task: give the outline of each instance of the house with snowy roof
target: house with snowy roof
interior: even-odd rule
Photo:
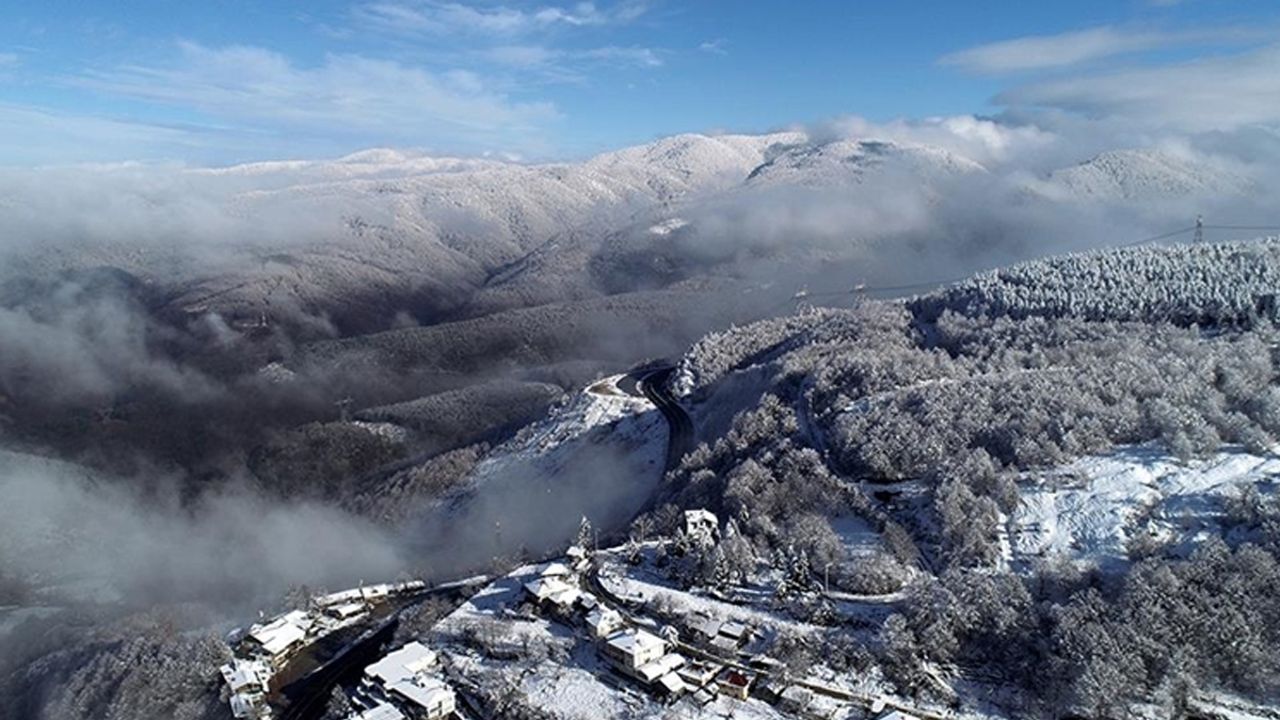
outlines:
[[[704,509],[694,509],[684,511],[685,533],[691,538],[706,542],[714,542],[715,535],[718,531],[719,523],[717,516],[713,513]]]
[[[272,674],[271,668],[262,661],[235,658],[232,662],[220,667],[220,672],[230,691],[229,701],[233,716],[240,720],[264,720],[272,715],[266,699]]]
[[[582,595],[582,591],[578,588],[576,575],[563,563],[550,563],[539,572],[537,577],[523,585],[525,592],[538,606],[561,611],[569,611]]]
[[[717,678],[717,684],[720,694],[743,700],[747,700],[754,677],[750,674],[735,668],[726,668]]]
[[[234,658],[232,662],[220,667],[220,672],[229,689],[234,693],[241,692],[255,692],[266,693],[272,673],[269,667],[261,661],[238,658]]]
[[[415,641],[407,644],[399,649],[388,654],[365,669],[365,679],[372,682],[387,685],[405,679],[429,673],[439,666],[438,654],[421,643]]]
[[[624,626],[623,618],[616,610],[598,605],[586,615],[584,623],[594,639],[602,639],[614,634]]]
[[[678,653],[669,653],[667,641],[642,629],[620,631],[606,639],[600,646],[600,654],[617,670],[643,683],[655,692],[673,697],[683,695],[691,689],[679,674],[679,670],[686,662],[686,658]]]
[[[677,671],[680,676],[688,685],[698,688],[705,687],[712,684],[717,676],[723,669],[724,665],[703,660],[690,660]]]
[[[292,611],[269,623],[252,626],[244,642],[250,652],[263,658],[275,670],[279,670],[300,650],[306,645],[314,622],[305,611]]]
[[[380,702],[369,708],[356,714],[349,716],[348,720],[407,720],[406,716],[395,706],[384,702]]]
[[[606,638],[600,647],[600,652],[606,660],[625,673],[634,676],[637,669],[648,663],[659,659],[667,653],[667,643],[659,637],[641,629],[632,629],[618,632]]]
[[[721,656],[732,656],[749,642],[752,634],[751,628],[743,623],[735,621],[723,621],[713,618],[699,618],[689,626],[689,632],[695,642]]]
[[[395,706],[404,717],[414,720],[434,720],[452,715],[456,709],[456,695],[444,680],[434,673],[439,667],[438,654],[419,642],[411,642],[367,667],[361,685],[361,693],[376,702]]]
[[[420,676],[413,679],[400,681],[386,688],[389,696],[405,710],[408,717],[414,720],[439,720],[450,716],[456,711],[456,694],[442,679],[428,676]]]

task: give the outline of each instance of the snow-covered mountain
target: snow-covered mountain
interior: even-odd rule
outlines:
[[[1105,152],[1083,163],[1052,172],[1048,178],[1046,190],[1052,197],[1084,199],[1096,201],[1153,201],[1179,198],[1195,195],[1240,195],[1251,191],[1251,182],[1241,175],[1213,165],[1159,150],[1131,149]]]
[[[724,225],[711,233],[738,238],[751,256],[777,251],[804,258],[817,231],[823,257],[840,256],[831,238],[868,238],[867,228],[843,229],[831,226],[859,222],[888,237],[929,227],[936,199],[954,190],[990,180],[995,173],[969,157],[941,147],[871,138],[828,140],[786,132],[760,135],[679,135],[572,163],[527,164],[502,159],[433,157],[406,151],[377,148],[330,161],[288,161],[180,171],[173,201],[159,189],[145,185],[124,200],[99,199],[107,213],[124,204],[140,231],[104,238],[71,227],[57,243],[42,243],[10,265],[26,276],[102,265],[120,269],[159,286],[167,312],[192,316],[215,313],[233,321],[254,322],[261,318],[343,334],[388,328],[398,316],[429,322],[635,289],[627,278],[639,271],[640,287],[686,279],[688,273],[652,272],[643,258],[701,251],[707,220]],[[1035,182],[1029,195],[1047,203],[1146,203],[1193,194],[1244,192],[1250,185],[1242,176],[1153,150],[1113,151]],[[689,265],[708,274],[742,252],[720,246]],[[831,218],[819,212],[834,200],[844,209]],[[770,201],[784,212],[769,214]]]
[[[721,136],[683,135],[602,155],[577,164],[526,165],[512,162],[448,160],[414,157],[388,151],[361,154],[325,164],[256,164],[218,170],[217,178],[225,183],[265,185],[233,193],[228,200],[229,213],[252,224],[285,216],[302,219],[303,237],[266,245],[252,239],[234,246],[222,273],[203,276],[196,268],[172,301],[184,311],[197,314],[208,311],[248,318],[297,310],[312,314],[332,311],[333,299],[342,298],[340,323],[359,328],[383,324],[400,309],[425,318],[463,305],[473,292],[554,239],[572,232],[591,239],[654,207],[734,186],[762,163],[766,148],[792,136]],[[130,271],[151,275],[154,269],[122,252],[98,260],[108,263],[124,262]],[[383,306],[389,297],[400,307]]]
[[[910,179],[928,184],[943,178],[959,175],[988,172],[981,164],[942,148],[878,140],[839,140],[815,144],[807,142],[777,148],[768,160],[752,171],[746,180],[749,185],[769,185],[790,184],[813,187],[836,187],[877,182],[897,177]]]

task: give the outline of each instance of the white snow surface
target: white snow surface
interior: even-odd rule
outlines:
[[[553,293],[559,281],[584,274],[584,261],[603,249],[618,228],[640,220],[644,235],[674,233],[674,208],[697,230],[700,207],[717,217],[720,203],[754,202],[754,189],[828,190],[849,201],[885,202],[866,191],[890,187],[923,188],[932,199],[989,171],[975,159],[942,147],[868,137],[834,140],[785,131],[761,135],[678,135],[571,163],[526,164],[502,159],[433,157],[406,150],[373,149],[334,160],[267,162],[221,168],[175,170],[171,181],[183,187],[178,201],[154,202],[142,192],[129,224],[72,243],[33,247],[20,258],[24,271],[42,273],[109,265],[173,288],[173,306],[194,314],[214,313],[230,321],[258,318],[269,304],[277,316],[349,301],[353,294],[375,296],[422,292],[477,293],[478,307],[507,308],[525,293]],[[1184,200],[1187,193],[1230,194],[1252,187],[1245,173],[1192,161],[1166,150],[1118,150],[1027,183],[1027,194],[1057,202]],[[554,266],[551,281],[538,280],[520,268],[532,257],[543,268]],[[919,209],[905,202],[887,216],[909,223]],[[191,249],[173,247],[172,236],[191,232]],[[496,273],[510,273],[496,288],[485,285]]]
[[[1053,172],[1040,190],[1053,199],[1066,199],[1147,201],[1180,198],[1191,195],[1242,195],[1251,191],[1253,185],[1242,175],[1168,152],[1152,149],[1127,149],[1106,152],[1078,165]]]
[[[386,422],[378,422],[352,421],[350,424],[371,434],[385,439],[394,443],[401,443],[407,441],[410,433],[407,429],[397,424]]]
[[[1020,506],[1006,522],[1013,564],[1025,564],[1036,558],[1058,556],[1105,566],[1125,562],[1128,540],[1144,533],[1189,549],[1208,536],[1218,533],[1224,500],[1238,493],[1242,484],[1255,484],[1266,493],[1273,489],[1280,475],[1280,457],[1253,455],[1237,449],[1228,449],[1185,464],[1155,448],[1127,447],[1108,455],[1089,457],[1037,477],[1027,477]]]
[[[680,229],[688,225],[688,221],[678,217],[674,217],[653,225],[649,229],[650,234],[662,236],[667,236]]]
[[[747,182],[753,185],[800,185],[814,187],[845,187],[893,177],[911,178],[916,182],[929,185],[945,178],[975,173],[986,174],[986,168],[972,160],[941,148],[918,144],[874,139],[832,141],[818,144],[800,143],[787,147],[752,172]]]
[[[618,392],[594,392],[588,389],[580,392],[505,443],[495,448],[474,468],[459,494],[444,501],[452,521],[464,530],[482,535],[476,542],[496,542],[495,551],[506,552],[512,547],[524,547],[536,555],[562,546],[573,538],[581,518],[586,516],[597,528],[608,529],[626,523],[650,496],[663,474],[668,432],[664,418],[647,399]],[[501,540],[479,531],[500,524]]]
[[[639,451],[641,463],[665,453],[664,421],[648,399],[619,392],[600,392],[598,386],[614,386],[622,376],[614,376],[591,384],[568,403],[552,410],[548,417],[532,425],[487,456],[473,472],[473,478],[480,482],[513,466],[531,465],[553,471],[564,468],[581,444],[602,440],[607,443],[618,443]],[[594,431],[608,429],[608,434],[602,438],[589,437]]]
[[[670,708],[644,691],[636,682],[616,674],[599,658],[594,643],[568,626],[555,621],[511,613],[521,602],[521,586],[538,577],[541,565],[526,565],[489,585],[436,625],[434,633],[446,663],[454,673],[484,687],[500,687],[503,679],[519,685],[529,703],[556,718],[590,720],[619,717],[643,720],[677,717],[686,718],[716,718],[733,717],[742,720],[768,720],[785,717],[765,703],[754,699],[744,702],[720,698],[701,710],[684,701]],[[537,648],[559,648],[564,655],[552,655],[533,666],[522,660],[505,661],[488,658],[459,641],[468,627],[495,622],[500,629],[493,634],[501,645],[512,649]]]

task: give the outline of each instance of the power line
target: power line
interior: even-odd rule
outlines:
[[[866,286],[857,288],[858,291],[873,292],[902,291],[929,287],[935,287],[953,284],[966,279],[971,276],[967,275],[959,277],[909,284],[893,286]]]
[[[1187,227],[1150,237],[1145,238],[1128,243],[1117,246],[1123,248],[1131,247],[1170,238],[1190,232],[1195,231],[1198,227],[1194,225]],[[1202,226],[1206,228],[1211,226]]]

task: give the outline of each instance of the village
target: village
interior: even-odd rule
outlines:
[[[398,603],[420,596],[430,590],[422,580],[366,586],[310,598],[307,609],[292,610],[269,621],[253,625],[245,633],[235,633],[232,640],[236,656],[220,669],[228,694],[228,701],[233,717],[242,720],[270,720],[278,715],[270,700],[282,687],[319,667],[332,662],[346,650],[360,645],[375,634],[370,630],[393,615]],[[425,661],[432,657],[426,649],[405,648],[399,655],[393,653],[367,669],[374,681],[366,689],[371,705],[376,706],[378,698],[395,695],[410,703],[422,701],[428,706],[439,707],[448,702],[449,708],[428,717],[447,717],[452,710],[452,693],[446,698],[438,693],[444,684],[430,685],[421,673],[433,664]],[[328,658],[314,651],[325,644],[329,647]]]
[[[421,637],[395,647],[380,648],[354,680],[338,687],[352,709],[348,720],[436,720],[441,718],[568,717],[811,718],[829,720],[899,720],[954,717],[949,708],[909,705],[873,676],[851,678],[818,666],[801,671],[771,652],[783,636],[816,632],[814,628],[745,598],[682,590],[665,582],[655,566],[671,539],[661,538],[603,550],[591,550],[588,530],[560,557],[521,567],[470,594]],[[370,626],[375,613],[387,614],[390,599],[417,597],[429,589],[421,582],[361,588],[312,598],[307,610],[295,610],[250,628],[238,644],[236,659],[222,668],[233,716],[245,720],[281,718],[270,699],[286,679],[298,676],[293,664],[313,646],[344,631]],[[678,541],[683,544],[714,543],[721,531],[718,518],[706,510],[685,511]]]

